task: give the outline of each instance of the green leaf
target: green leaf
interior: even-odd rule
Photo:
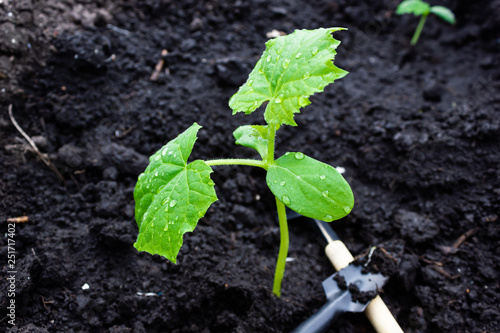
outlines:
[[[140,175],[134,191],[136,221],[139,228],[139,234],[135,246],[137,250],[161,255],[175,263],[177,255],[183,243],[183,234],[194,230],[199,219],[204,216],[210,205],[217,200],[214,188],[214,183],[210,177],[212,170],[205,162],[198,160],[186,164],[197,137],[197,132],[202,127],[195,123],[189,128],[150,157],[150,163],[144,172]]]
[[[287,153],[278,159],[269,167],[266,180],[269,187],[275,196],[291,209],[307,217],[313,218],[329,222],[339,219],[347,215],[351,211],[354,204],[354,199],[350,186],[338,171],[334,168],[326,164],[304,155],[303,153],[297,152],[293,153]]]
[[[430,8],[431,8],[429,4],[420,0],[405,0],[399,4],[396,10],[396,14],[400,15],[405,14],[414,14],[415,16],[428,15],[430,12]]]
[[[434,6],[430,8],[430,12],[434,14],[450,24],[454,24],[456,23],[456,19],[454,13],[449,9],[445,7],[441,6]]]
[[[332,31],[346,30],[343,28],[323,28],[314,30],[298,30],[287,36],[282,36],[269,40],[266,44],[266,49],[245,83],[229,101],[229,105],[233,110],[233,114],[240,112],[250,113],[254,111],[266,101],[269,101],[264,112],[264,118],[268,124],[286,124],[296,126],[294,119],[294,113],[300,112],[300,108],[310,104],[309,97],[314,93],[323,91],[325,86],[345,76],[347,72],[336,67],[332,61],[336,54],[335,50],[340,43],[331,36]]]
[[[268,149],[268,131],[267,126],[255,125],[245,125],[237,128],[233,133],[233,135],[236,140],[235,142],[240,145],[257,150],[264,161],[267,157]]]

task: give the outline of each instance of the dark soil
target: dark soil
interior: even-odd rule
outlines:
[[[499,236],[500,188],[500,1],[430,1],[450,7],[456,13],[458,22],[454,27],[431,16],[415,49],[408,44],[418,20],[411,15],[395,16],[395,1],[261,1],[218,1],[4,0],[0,2],[0,186],[2,230],[7,231],[6,219],[28,215],[29,221],[15,225],[15,298],[8,297],[7,236],[1,237],[2,275],[0,286],[0,328],[16,332],[288,332],[317,310],[326,301],[320,283],[334,272],[307,220],[290,220],[290,249],[281,298],[273,296],[271,290],[280,237],[272,195],[265,185],[265,174],[257,169],[218,167],[213,175],[219,199],[186,240],[175,265],[158,256],[137,252],[132,246],[138,232],[134,217],[133,190],[139,173],[145,168],[148,156],[196,121],[202,126],[192,158],[254,157],[253,152],[233,144],[232,132],[238,125],[263,122],[261,113],[232,116],[227,101],[245,79],[263,51],[267,32],[276,29],[290,34],[294,29],[342,26],[350,30],[334,34],[342,42],[335,63],[351,73],[311,99],[313,103],[295,118],[300,127],[285,127],[278,132],[277,155],[296,150],[335,166],[343,166],[357,202],[350,216],[332,225],[355,257],[389,241],[405,245],[399,268],[384,287],[382,297],[406,332],[500,332],[500,245]],[[374,332],[363,314],[347,314],[338,319],[329,332]],[[7,113],[9,103],[19,124],[61,172],[64,182],[40,160],[12,124]],[[170,74],[162,71],[156,81],[149,80],[164,48],[170,53],[164,59]],[[15,327],[11,326],[5,312],[11,299],[16,299]]]

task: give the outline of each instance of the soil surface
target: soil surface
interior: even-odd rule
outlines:
[[[176,266],[161,257],[137,252],[132,246],[137,236],[132,193],[139,173],[147,166],[148,156],[196,121],[203,126],[191,158],[258,157],[248,149],[236,146],[231,134],[238,125],[263,123],[262,112],[232,116],[227,101],[244,81],[265,48],[266,34],[274,29],[291,34],[295,29],[340,26],[350,30],[334,34],[341,42],[335,64],[351,73],[311,99],[313,103],[295,117],[299,127],[286,126],[278,131],[277,157],[288,151],[301,151],[312,157],[346,170],[344,175],[352,187],[356,202],[350,216],[331,224],[354,256],[367,253],[373,245],[383,249],[385,244],[402,244],[401,260],[380,295],[406,332],[500,332],[500,234],[499,230],[500,194],[500,1],[430,1],[453,9],[458,19],[454,27],[430,15],[416,48],[408,45],[418,21],[413,15],[396,16],[394,0],[352,1],[283,0],[220,1],[0,0],[0,220],[4,234],[1,238],[0,329],[15,332],[289,332],[325,303],[321,282],[335,272],[307,219],[290,221],[290,248],[281,299],[271,293],[279,236],[273,198],[262,171],[247,167],[216,167],[213,177],[219,199],[191,234],[186,234]],[[328,332],[375,332],[363,314],[344,314]],[[12,123],[7,110],[11,103],[15,119],[62,175],[47,167]],[[7,218],[27,216],[28,222],[15,224],[15,244],[8,248]],[[15,299],[15,326],[9,325],[7,306]],[[15,280],[15,298],[8,295],[11,274]],[[9,268],[7,258],[15,247],[15,265]],[[164,65],[151,81],[156,65],[163,59]]]

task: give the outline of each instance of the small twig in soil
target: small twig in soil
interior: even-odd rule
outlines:
[[[460,278],[460,274],[453,275],[453,276],[446,271],[441,267],[437,266],[433,266],[433,269],[439,273],[443,275],[447,278],[451,280],[456,280],[454,279]]]
[[[21,217],[8,218],[7,221],[9,223],[24,223],[29,221],[29,220],[28,216],[19,216]]]
[[[457,248],[464,243],[466,239],[473,235],[478,229],[479,228],[473,228],[462,235],[454,242],[452,246],[453,248]]]
[[[46,309],[50,311],[48,307],[47,308],[46,304],[52,304],[56,301],[45,301],[43,296],[41,294],[40,296],[42,300],[43,305]]]
[[[131,132],[137,127],[136,125],[132,125],[132,126],[128,128],[123,131],[118,132],[118,130],[115,134],[116,137],[121,139],[122,138],[123,138]]]
[[[54,171],[60,180],[65,184],[65,180],[57,169],[53,164],[49,158],[44,154],[42,154],[34,142],[23,130],[18,124],[14,117],[12,113],[12,104],[10,104],[8,108],[9,116],[11,120],[11,121],[16,128],[21,134],[28,142],[42,161],[53,171]]]
[[[150,77],[150,80],[153,81],[157,81],[162,70],[164,66],[165,62],[165,58],[168,54],[168,51],[165,49],[163,49],[161,53],[161,57],[157,64],[156,65],[154,70]],[[168,69],[167,67],[166,72],[168,75]]]

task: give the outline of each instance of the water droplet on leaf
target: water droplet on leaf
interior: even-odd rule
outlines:
[[[253,80],[249,80],[247,84],[249,85],[247,86],[252,86],[253,82]]]
[[[283,94],[279,95],[279,96],[275,98],[275,103],[282,103]]]
[[[286,205],[292,204],[291,203],[291,201],[289,197],[285,195],[283,196],[282,197],[282,202]]]
[[[286,156],[290,155],[290,152],[286,152],[285,155]]]
[[[270,54],[266,59],[267,62],[270,62],[272,58],[271,58]]]
[[[325,197],[327,197],[329,193],[329,192],[330,191],[326,190],[322,192],[322,195]]]
[[[170,202],[169,206],[170,204],[170,207],[172,207],[176,206],[177,202],[178,201],[174,199]]]
[[[300,98],[299,96],[298,102],[299,106],[304,107],[302,106],[307,106],[309,103],[308,99],[306,98],[308,97],[301,96]]]
[[[321,175],[320,178],[322,180],[326,179],[326,176],[325,175]]]
[[[164,231],[168,231],[168,224],[166,224],[163,230]]]
[[[311,52],[313,56],[317,54],[318,52],[318,48],[314,47],[316,48],[313,48],[313,50]]]
[[[281,181],[280,184],[282,186],[286,185],[286,181]]]
[[[156,155],[154,160],[157,161],[162,157],[160,155]]]
[[[334,218],[330,215],[326,215],[324,219],[324,220],[328,220],[326,221],[331,220]]]
[[[301,58],[302,54],[303,53],[297,53],[295,57],[297,59]]]
[[[301,160],[304,159],[305,155],[303,153],[299,152],[296,152],[298,153],[294,153],[296,154],[294,155],[297,160]]]
[[[349,214],[351,212],[351,208],[348,206],[344,206],[343,208],[346,213]]]
[[[290,62],[290,60],[289,59],[285,59],[282,64],[282,67],[285,69],[289,66]]]

